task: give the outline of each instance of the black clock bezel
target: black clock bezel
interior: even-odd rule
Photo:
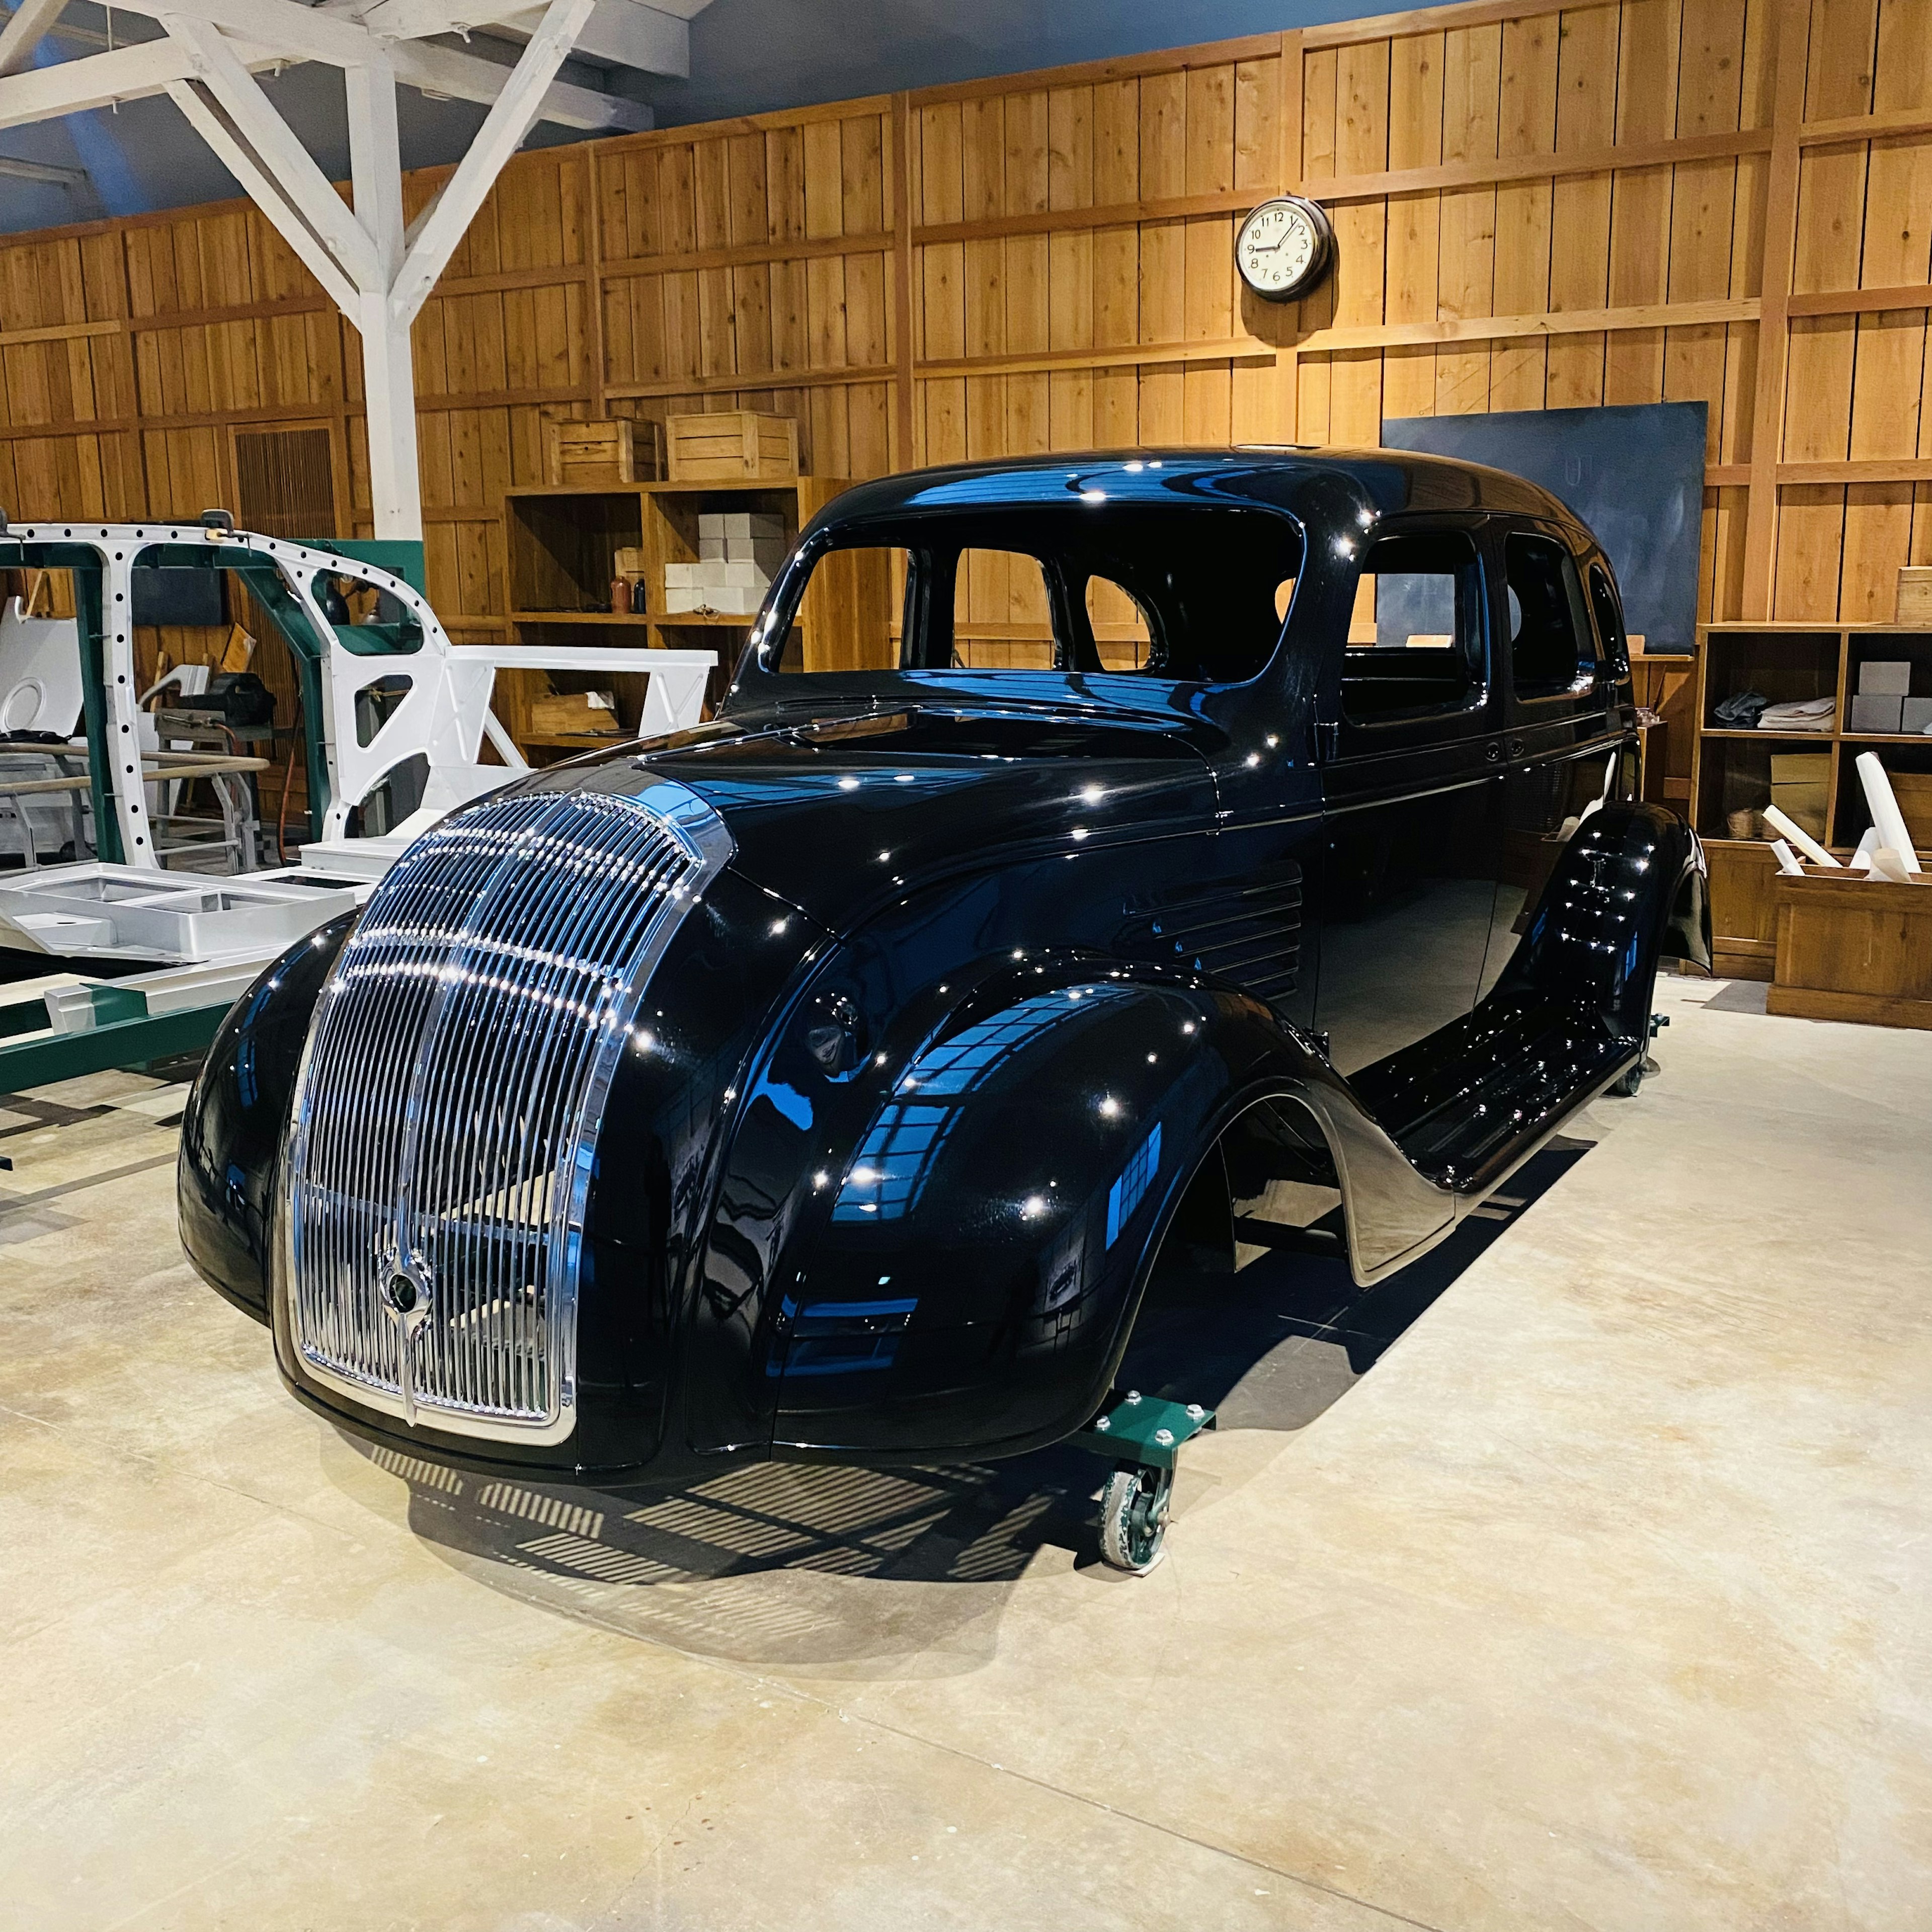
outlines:
[[[1282,304],[1301,299],[1319,284],[1334,265],[1336,253],[1334,232],[1326,211],[1317,202],[1300,195],[1285,194],[1269,196],[1250,209],[1237,230],[1234,241],[1235,266],[1244,286],[1262,300]],[[1250,279],[1241,260],[1240,244],[1249,225],[1262,210],[1277,206],[1290,206],[1301,211],[1308,218],[1315,236],[1315,248],[1307,268],[1298,279],[1282,289],[1262,288]]]

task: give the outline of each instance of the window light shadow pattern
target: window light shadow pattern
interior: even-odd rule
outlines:
[[[892,1097],[869,1126],[834,1203],[832,1220],[850,1222],[898,1219],[910,1212],[934,1167],[962,1103],[1010,1059],[1047,1031],[1066,1022],[1070,1008],[1097,1010],[1127,995],[1122,987],[1096,983],[1036,994],[926,1049],[896,1084]]]

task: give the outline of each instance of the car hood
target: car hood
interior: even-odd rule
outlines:
[[[934,879],[1034,854],[1131,841],[1211,826],[1217,796],[1210,764],[1193,721],[910,705],[852,716],[717,724],[606,760],[584,773],[602,788],[672,779],[698,794],[725,819],[736,844],[733,869],[830,928],[846,929],[873,904]]]

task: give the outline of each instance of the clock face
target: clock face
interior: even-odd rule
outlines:
[[[1261,296],[1273,301],[1291,301],[1308,292],[1322,278],[1332,256],[1333,234],[1325,214],[1318,205],[1298,196],[1282,196],[1264,202],[1251,212],[1240,229],[1236,243],[1236,264],[1244,281]]]

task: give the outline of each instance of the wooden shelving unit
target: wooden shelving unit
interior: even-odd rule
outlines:
[[[1735,836],[1732,814],[1761,808],[1769,800],[1769,758],[1774,754],[1810,752],[1825,759],[1827,818],[1824,843],[1835,853],[1848,855],[1870,822],[1854,764],[1859,752],[1878,749],[1888,771],[1932,774],[1932,736],[1854,733],[1845,729],[1862,662],[1906,658],[1922,668],[1915,676],[1932,689],[1932,627],[1736,622],[1700,626],[1688,815],[1706,845],[1711,867],[1714,961],[1718,972],[1727,976],[1771,980],[1776,949],[1775,860],[1766,839]],[[1777,703],[1832,695],[1838,706],[1831,731],[1786,733],[1727,728],[1712,722],[1715,706],[1728,695],[1754,688]]]
[[[754,617],[668,612],[665,608],[664,566],[698,559],[698,517],[706,512],[747,511],[781,515],[790,538],[845,484],[844,479],[808,476],[781,482],[686,483],[659,482],[517,487],[506,492],[502,509],[512,640],[672,648],[716,650],[721,662],[712,692],[715,699],[754,621]],[[500,714],[526,754],[586,749],[597,739],[547,737],[529,729],[529,698],[548,688],[566,692],[615,687],[621,724],[628,731],[638,724],[646,680],[641,674],[506,672],[499,678]],[[609,608],[617,551],[628,548],[643,552],[644,610],[625,614]]]

